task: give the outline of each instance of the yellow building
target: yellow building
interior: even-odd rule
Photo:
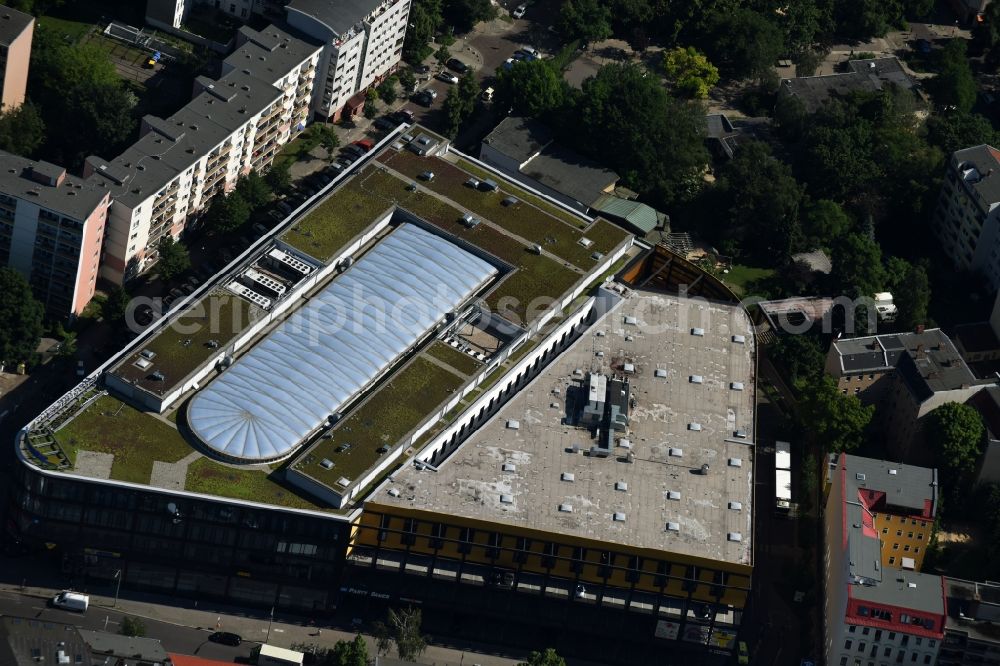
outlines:
[[[750,588],[753,563],[753,462],[755,349],[752,324],[742,307],[624,287],[593,308],[594,320],[565,339],[565,348],[550,360],[524,356],[524,371],[512,368],[513,384],[498,383],[467,408],[471,420],[430,440],[415,456],[414,464],[398,472],[370,495],[352,532],[347,579],[365,569],[400,572],[399,584],[409,586],[413,576],[533,595],[541,601],[623,611],[626,622],[660,638],[731,652]]]

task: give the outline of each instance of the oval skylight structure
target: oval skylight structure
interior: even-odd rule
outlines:
[[[406,223],[395,230],[192,399],[188,411],[188,422],[195,435],[206,445],[224,457],[245,462],[262,462],[280,459],[294,451],[308,435],[389,367],[449,312],[457,308],[498,272],[494,266],[439,236]]]

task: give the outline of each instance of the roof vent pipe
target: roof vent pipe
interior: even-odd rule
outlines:
[[[706,463],[701,465],[700,472],[701,475],[708,475],[710,467],[709,464]]]

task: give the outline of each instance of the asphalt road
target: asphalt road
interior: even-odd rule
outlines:
[[[4,591],[0,591],[0,614],[45,620],[75,625],[82,628],[117,633],[124,614],[118,611],[92,607],[84,614],[58,609],[48,608],[44,599]],[[207,640],[211,632],[152,620],[144,619],[147,636],[160,639],[166,651],[228,661],[232,661],[238,657],[248,657],[255,643],[245,641],[240,647],[231,647],[212,643]]]

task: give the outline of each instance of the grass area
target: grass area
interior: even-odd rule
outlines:
[[[549,214],[580,229],[586,228],[588,224],[585,220],[553,204],[542,198],[508,182],[504,184],[504,191],[532,204]],[[497,178],[495,174],[465,159],[459,159],[457,163],[459,167],[480,179]]]
[[[482,366],[481,362],[465,353],[460,351],[441,341],[437,341],[427,349],[426,353],[443,362],[468,376],[470,376],[477,372]]]
[[[105,52],[111,60],[119,60],[136,67],[143,67],[150,55],[148,52],[138,48],[130,46],[124,43],[104,36],[100,34],[92,34],[86,39],[84,43]]]
[[[393,375],[383,384],[359,407],[334,427],[331,438],[322,440],[305,456],[313,461],[301,459],[294,464],[295,468],[332,487],[341,476],[353,480],[375,464],[379,456],[377,449],[383,445],[393,447],[407,434],[416,427],[455,390],[465,381],[446,369],[418,356],[412,363]],[[318,465],[325,458],[333,461],[335,465],[330,471]],[[344,444],[351,444],[350,450],[337,453],[335,449]]]
[[[302,496],[290,487],[277,480],[279,472],[267,472],[255,469],[242,469],[220,464],[207,458],[202,458],[189,465],[184,490],[212,495],[302,509],[324,510],[329,508],[317,504]]]
[[[507,235],[482,223],[471,230],[460,224],[462,213],[436,197],[420,191],[409,191],[405,182],[386,172],[374,171],[363,180],[366,189],[384,198],[387,203],[394,202],[435,226],[492,254],[518,269],[505,277],[501,284],[490,293],[487,302],[491,309],[519,324],[529,321],[542,312],[551,300],[560,297],[576,283],[581,274],[549,257],[532,253],[529,248]]]
[[[217,290],[196,303],[167,327],[147,341],[143,348],[156,354],[152,366],[144,370],[132,365],[140,355],[131,356],[114,370],[116,374],[150,391],[161,394],[184,378],[214,355],[261,314],[259,309],[243,299],[227,292]],[[162,372],[165,378],[161,381],[150,378],[154,371]],[[219,346],[211,347],[211,341],[217,342]]]
[[[114,458],[111,470],[111,479],[144,484],[149,483],[154,461],[174,463],[192,452],[192,448],[175,429],[150,415],[135,409],[110,396],[103,396],[56,432],[56,440],[75,466],[78,451],[82,450],[113,454]]]
[[[282,236],[283,241],[313,257],[325,261],[336,255],[338,251],[367,228],[392,205],[391,201],[374,194],[365,182],[376,172],[370,166],[338,189]]]
[[[626,232],[605,222],[593,225],[584,233],[578,228],[584,222],[567,215],[569,222],[562,216],[554,217],[521,197],[516,205],[504,206],[502,202],[509,195],[519,196],[502,183],[498,192],[482,192],[464,184],[472,174],[439,159],[418,156],[408,151],[399,151],[382,158],[390,167],[414,179],[422,172],[430,170],[436,175],[432,181],[422,183],[426,187],[442,195],[531,243],[537,243],[547,251],[582,269],[589,269],[597,261],[591,256],[596,252],[606,253],[626,238]],[[592,241],[591,247],[585,247],[578,242],[582,237]],[[527,193],[520,191],[522,197]]]
[[[44,29],[60,35],[68,42],[74,43],[79,42],[82,37],[95,27],[92,23],[79,20],[49,16],[42,16],[37,19],[38,26]]]
[[[748,287],[755,281],[772,277],[777,271],[772,268],[763,268],[736,264],[729,270],[728,274],[721,274],[717,276],[739,296],[745,295]]]
[[[554,68],[557,73],[563,71],[568,67],[570,63],[578,57],[580,52],[581,42],[578,38],[567,44],[557,53],[548,60],[549,64]]]

